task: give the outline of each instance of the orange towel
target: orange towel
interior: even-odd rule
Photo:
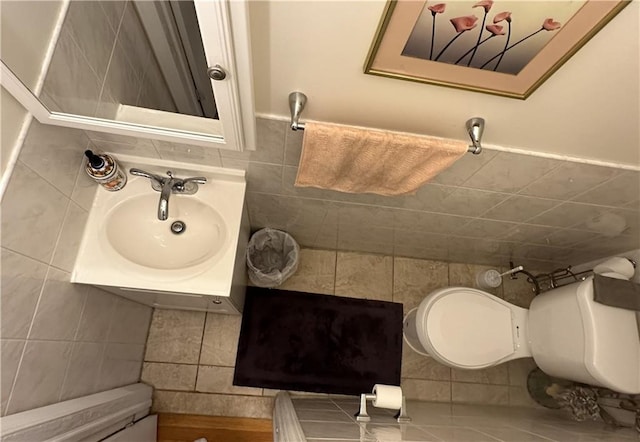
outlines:
[[[307,122],[305,126],[302,152],[295,184],[299,187],[316,187],[350,193],[374,193],[382,195],[394,195],[411,194],[443,170],[450,166],[467,152],[467,144],[461,141],[386,131],[365,129],[333,124]]]

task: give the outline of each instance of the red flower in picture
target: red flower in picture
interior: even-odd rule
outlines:
[[[516,6],[516,15],[521,14],[515,23],[520,27],[533,27],[542,20],[542,26],[525,31],[524,36],[521,30],[514,32],[513,10],[505,10],[512,3],[504,2],[504,9],[494,10],[493,16],[488,15],[496,4],[495,0],[473,0],[462,9],[449,1],[438,3],[434,1],[421,1],[422,7],[421,15],[427,22],[419,24],[428,30],[428,14],[431,15],[431,39],[429,40],[428,61],[443,61],[447,63],[497,71],[506,56],[509,65],[501,70],[505,72],[515,71],[523,62],[522,55],[507,56],[507,52],[521,54],[525,54],[524,46],[526,41],[536,38],[541,41],[552,37],[548,34],[544,37],[545,31],[557,31],[562,27],[562,23],[551,18],[543,18],[554,9],[550,6],[546,12],[543,6],[538,12]],[[436,49],[433,45],[439,45],[442,40],[436,38],[436,29],[438,20],[449,20],[454,29],[455,33],[446,24],[444,29],[440,29],[440,34],[444,33],[446,44]],[[469,15],[455,16],[461,11],[468,10],[470,4],[472,9],[482,10],[482,16],[475,11]],[[426,58],[426,54],[415,54],[421,58]],[[526,15],[526,20],[522,20],[522,15]],[[500,37],[500,44],[495,38]],[[416,34],[417,39],[423,37]],[[502,48],[494,52],[498,46]],[[503,8],[498,1],[498,7]],[[416,50],[411,48],[407,52]],[[480,56],[483,60],[479,61]]]
[[[534,36],[543,31],[555,31],[561,27],[561,23],[555,21],[551,18],[544,19],[544,21],[540,29],[537,30],[522,38],[515,43],[508,45],[511,28],[511,23],[509,20],[509,34],[507,38],[507,42],[504,49],[498,54],[493,57],[483,64],[480,68],[482,69],[486,67],[490,62],[499,57],[499,59],[496,65],[493,70],[495,71],[500,63],[506,52],[519,45]]]
[[[494,35],[503,35],[505,34],[504,27],[500,25],[494,25],[487,25],[485,29]]]
[[[463,16],[450,19],[450,21],[456,30],[456,32],[461,33],[472,29],[476,27],[478,18],[472,14],[468,16]]]
[[[442,55],[455,41],[458,38],[465,32],[470,30],[476,27],[478,18],[473,15],[468,16],[463,16],[450,19],[450,21],[454,27],[457,33],[444,47],[435,58],[434,61],[437,61]]]
[[[485,11],[485,13],[488,13],[491,8],[493,4],[493,0],[482,0],[473,5],[473,8],[478,7],[483,7]]]
[[[472,49],[472,53],[467,63],[467,66],[470,66],[472,62],[481,43],[482,37],[483,32],[487,17],[489,11],[493,5],[493,0],[482,0],[473,5],[473,8],[480,7],[484,8],[484,13],[481,26],[480,26],[475,47]]]
[[[438,4],[437,4],[430,6],[427,7],[428,10],[431,11],[432,15],[444,13],[445,12],[446,4],[444,3],[440,3]]]
[[[436,18],[436,14],[441,14],[445,12],[446,4],[444,3],[439,3],[426,7],[430,12],[431,10],[432,20],[431,40],[430,49],[429,60],[431,60],[433,56],[434,44],[435,36]]]
[[[477,45],[470,49],[457,59],[454,64],[458,64],[468,55],[475,52],[479,47],[488,41],[495,37],[500,36],[505,34],[504,29],[503,31],[503,26],[497,25],[488,25],[484,28],[492,35],[490,35],[480,41]],[[470,65],[470,61],[467,65],[468,66]]]
[[[511,12],[506,11],[498,14],[494,17],[493,22],[494,24],[503,21],[511,22]]]
[[[555,21],[551,18],[548,18],[543,22],[542,27],[543,29],[549,31],[553,31],[558,29],[561,27],[561,23]]]

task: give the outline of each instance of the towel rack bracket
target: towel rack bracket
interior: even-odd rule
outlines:
[[[304,93],[300,92],[293,92],[289,94],[289,105],[291,116],[291,129],[295,131],[300,130],[304,130],[304,123],[300,123],[299,121],[301,114],[305,107],[307,101],[307,97]]]
[[[479,117],[475,117],[470,119],[466,121],[466,127],[472,143],[469,147],[468,151],[474,154],[479,154],[482,150],[481,142],[484,129],[485,125],[485,120]]]

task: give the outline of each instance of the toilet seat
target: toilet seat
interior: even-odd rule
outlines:
[[[494,296],[477,289],[462,287],[450,287],[433,292],[423,300],[418,309],[416,317],[416,326],[420,342],[433,357],[450,366],[473,369],[491,366],[512,355],[517,350],[514,335],[517,331],[514,326],[513,313],[510,304]]]

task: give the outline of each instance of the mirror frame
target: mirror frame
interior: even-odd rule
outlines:
[[[256,142],[256,130],[252,72],[248,5],[245,1],[223,0],[193,0],[199,21],[202,39],[208,66],[221,65],[227,73],[225,80],[212,82],[222,133],[218,135],[207,135],[175,129],[164,128],[49,111],[40,101],[3,62],[1,63],[0,84],[31,114],[42,124],[46,124],[134,137],[154,139],[176,143],[182,143],[236,151],[255,150]]]

